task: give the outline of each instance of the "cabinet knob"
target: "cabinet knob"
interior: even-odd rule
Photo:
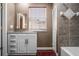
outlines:
[[[10,50],[10,53],[15,53],[15,50]]]
[[[10,40],[11,43],[15,43],[17,41],[13,40]]]
[[[15,37],[15,35],[10,35],[10,37]]]
[[[28,44],[28,39],[25,39],[25,44]]]
[[[15,48],[15,45],[10,45],[10,48]]]

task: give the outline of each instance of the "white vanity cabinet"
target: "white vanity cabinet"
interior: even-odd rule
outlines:
[[[8,53],[11,54],[36,54],[37,50],[37,33],[20,33],[22,34],[18,33],[8,33]]]

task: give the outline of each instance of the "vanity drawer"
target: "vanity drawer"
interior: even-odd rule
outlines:
[[[16,53],[16,50],[15,49],[11,49],[10,48],[9,53]]]
[[[10,39],[15,39],[16,37],[16,35],[14,34],[9,34],[8,37]]]

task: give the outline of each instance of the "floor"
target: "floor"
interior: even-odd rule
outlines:
[[[37,50],[37,56],[56,56],[56,53],[52,50]]]

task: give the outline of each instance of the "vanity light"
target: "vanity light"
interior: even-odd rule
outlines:
[[[75,16],[79,16],[79,12],[74,13],[72,10],[73,9],[68,8],[66,12],[62,12],[61,10],[60,15],[60,16],[64,16],[69,19],[70,19],[74,16],[77,15]]]
[[[13,25],[10,25],[10,29],[13,29]]]
[[[64,12],[61,11],[60,14],[60,16],[63,16]]]
[[[60,12],[60,16],[62,16],[62,15],[69,19],[71,19],[74,15],[75,17],[75,13],[71,10],[73,9],[69,8],[64,12]]]
[[[77,11],[76,16],[79,16],[79,12],[78,13]]]

